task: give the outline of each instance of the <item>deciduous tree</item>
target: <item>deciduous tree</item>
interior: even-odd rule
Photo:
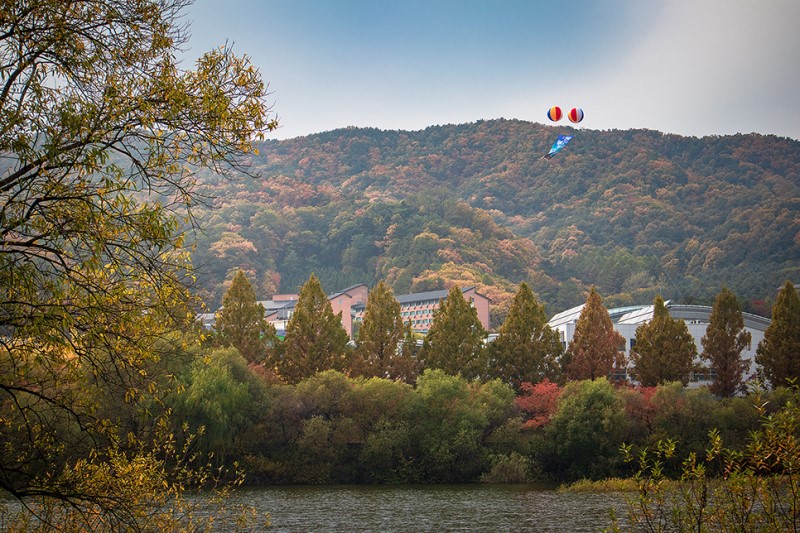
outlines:
[[[348,340],[348,336],[342,325],[340,317],[334,314],[330,303],[317,277],[312,273],[308,280],[301,288],[296,306],[286,328],[286,335],[277,364],[278,373],[289,383],[296,383],[319,372],[332,369],[343,370],[345,350]]]
[[[731,397],[741,390],[744,373],[749,369],[750,363],[742,358],[742,351],[751,345],[751,334],[744,330],[744,323],[741,307],[734,293],[724,286],[716,299],[710,317],[705,336],[701,340],[703,348],[702,357],[710,362],[710,366],[715,378],[710,388],[711,392],[722,397]]]
[[[547,378],[535,384],[524,382],[521,387],[523,393],[515,398],[515,403],[525,414],[527,419],[525,423],[525,427],[532,428],[538,428],[544,426],[549,423],[550,419],[557,409],[558,401],[563,390],[558,384],[551,382]]]
[[[612,384],[604,376],[594,380],[573,381],[566,385],[558,402],[558,406],[545,430],[554,454],[554,462],[547,467],[560,471],[561,476],[596,478],[612,475],[614,466],[618,463],[616,452],[623,441],[625,421],[624,403]]]
[[[264,307],[257,302],[255,292],[249,280],[242,270],[238,270],[233,279],[230,287],[223,297],[223,306],[217,313],[215,325],[221,344],[234,346],[249,363],[263,363],[267,357],[267,352],[277,341],[275,328],[266,321]]]
[[[765,336],[757,348],[756,361],[761,367],[764,374],[773,387],[786,385],[789,380],[800,380],[800,299],[792,282],[786,281],[779,293],[775,303],[772,308],[772,321],[765,332]]]
[[[194,360],[192,365],[185,393],[177,396],[176,410],[180,419],[185,421],[195,430],[203,429],[203,433],[198,439],[199,448],[214,455],[214,460],[218,466],[224,466],[226,457],[232,450],[243,429],[247,426],[248,406],[252,400],[247,384],[236,379],[231,370],[231,361],[240,360],[242,366],[246,364],[240,353],[230,348],[218,348]]]
[[[447,298],[442,301],[439,308],[435,310],[431,327],[419,355],[426,368],[440,369],[451,375],[459,374],[467,380],[484,378],[486,374],[484,343],[487,334],[478,318],[476,309],[467,302],[459,286],[453,286],[449,291]]]
[[[631,357],[633,361],[635,375],[643,387],[655,386],[664,382],[679,381],[686,385],[690,379],[697,348],[685,322],[671,317],[662,297],[659,295],[654,298],[652,320],[637,327],[635,344],[631,350]]]
[[[43,496],[61,501],[72,511],[87,510],[118,520],[115,529],[139,529],[134,497],[117,498],[126,482],[133,491],[135,473],[108,469],[107,486],[118,486],[116,493],[101,495],[84,459],[102,465],[106,443],[116,441],[114,422],[96,418],[97,391],[131,401],[143,396],[154,381],[147,373],[149,362],[157,358],[154,340],[170,329],[185,327],[192,321],[183,281],[190,279],[181,226],[192,221],[192,209],[201,199],[195,189],[195,172],[203,167],[224,175],[243,169],[240,157],[251,150],[251,141],[276,125],[269,115],[262,78],[246,57],[237,57],[227,45],[203,55],[190,71],[181,69],[174,57],[188,38],[181,13],[185,0],[41,0],[0,3],[0,272],[0,399],[3,415],[0,419],[0,487],[20,499]]]
[[[523,382],[537,383],[545,378],[557,379],[559,371],[557,359],[562,354],[562,348],[558,333],[548,326],[543,304],[539,304],[529,286],[523,282],[514,298],[506,318],[499,331],[499,337],[488,347],[489,365],[488,363],[489,377],[496,378],[511,383],[518,392]]]
[[[621,351],[624,344],[624,339],[614,328],[608,312],[602,303],[602,299],[593,286],[592,287],[576,324],[573,338],[568,347],[564,359],[564,365],[567,377],[571,380],[594,379],[601,377],[608,377],[612,372],[616,364],[622,366]]]

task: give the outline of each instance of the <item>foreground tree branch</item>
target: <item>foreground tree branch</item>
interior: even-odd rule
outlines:
[[[64,500],[82,517],[98,511],[116,516],[114,524],[136,522],[143,514],[125,503],[143,498],[116,498],[96,488],[123,485],[122,472],[136,466],[135,455],[157,462],[162,459],[116,432],[116,422],[103,414],[104,399],[111,396],[130,402],[157,394],[147,368],[159,358],[154,342],[168,331],[186,328],[192,317],[187,283],[193,278],[187,254],[182,250],[182,228],[192,221],[192,207],[203,199],[196,189],[196,173],[206,170],[225,176],[247,171],[244,158],[254,141],[278,125],[265,102],[266,87],[249,58],[236,56],[227,44],[200,57],[192,70],[181,70],[174,57],[188,35],[180,13],[190,2],[183,0],[0,0],[0,409],[0,487],[24,501],[32,497]],[[117,460],[119,468],[101,469],[102,458]],[[87,476],[74,473],[83,464]]]

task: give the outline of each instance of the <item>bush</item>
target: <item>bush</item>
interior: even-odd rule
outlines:
[[[481,478],[481,482],[498,484],[502,483],[513,484],[526,483],[530,481],[530,474],[531,462],[529,458],[513,451],[510,455],[499,454],[491,456],[492,466],[489,472],[482,474]]]
[[[637,497],[628,500],[627,522],[629,527],[646,531],[797,531],[800,527],[800,413],[800,389],[795,388],[786,404],[775,413],[768,413],[765,403],[756,402],[761,415],[761,428],[753,433],[745,449],[741,451],[726,448],[717,429],[709,432],[709,445],[702,460],[693,451],[683,460],[680,480],[669,484],[664,474],[664,464],[675,456],[675,441],[661,441],[655,446],[633,455],[631,446],[622,447],[626,461],[637,463],[639,468],[635,477],[638,488]],[[611,531],[621,531],[618,521],[614,519]],[[721,477],[711,478],[708,471],[721,471]]]

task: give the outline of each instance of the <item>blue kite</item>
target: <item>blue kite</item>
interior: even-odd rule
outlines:
[[[571,135],[559,135],[552,147],[547,155],[543,156],[544,159],[549,159],[551,158],[560,151],[572,140],[573,136]]]

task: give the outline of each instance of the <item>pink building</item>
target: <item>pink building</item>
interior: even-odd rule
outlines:
[[[365,306],[367,301],[368,291],[368,287],[364,284],[359,284],[350,287],[342,291],[329,296],[329,300],[334,314],[341,314],[342,325],[350,338],[353,338],[353,331],[354,307]]]
[[[433,321],[433,313],[439,307],[441,300],[448,298],[449,289],[425,292],[400,295],[396,297],[401,307],[401,315],[404,321],[411,324],[412,330],[426,335]],[[469,287],[462,290],[464,297],[476,309],[478,318],[483,327],[488,331],[489,327],[489,298],[477,292],[476,287]],[[354,322],[361,322],[366,306],[355,306],[354,311]]]
[[[401,315],[404,321],[411,324],[413,330],[426,335],[432,323],[434,311],[439,307],[441,301],[448,296],[448,289],[401,295],[396,297],[401,307]],[[340,314],[343,327],[349,336],[353,339],[354,327],[363,320],[369,289],[365,284],[358,284],[328,296],[334,314]],[[299,295],[293,294],[275,295],[272,299],[259,302],[264,306],[267,320],[274,325],[280,337],[284,335],[286,326],[294,310]],[[476,309],[478,318],[484,329],[489,330],[489,298],[477,292],[475,286],[462,289],[463,296]]]

